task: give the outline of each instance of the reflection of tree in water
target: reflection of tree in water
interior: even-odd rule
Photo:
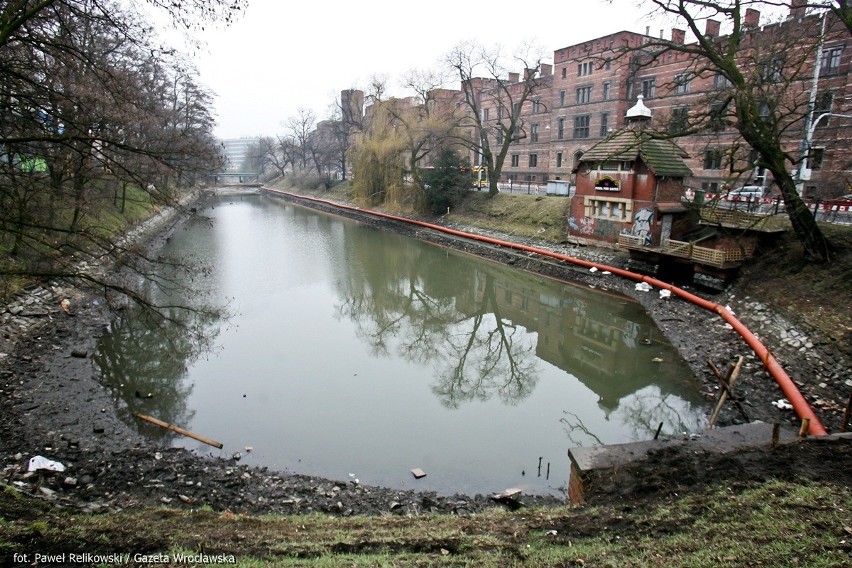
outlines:
[[[673,435],[679,435],[688,432],[700,431],[704,426],[702,413],[695,413],[690,407],[689,403],[679,397],[669,394],[663,394],[658,387],[647,387],[635,393],[625,400],[621,406],[625,423],[631,425],[637,439],[652,439],[660,424],[664,424],[660,436]],[[697,422],[689,423],[683,416],[690,416]]]
[[[531,394],[538,380],[534,341],[524,329],[501,317],[500,305],[497,301],[494,276],[486,273],[483,295],[474,312],[465,323],[466,330],[458,326],[448,335],[443,361],[445,368],[439,375],[439,382],[431,388],[444,406],[454,408],[464,401],[485,400],[496,393],[505,404],[516,404]]]
[[[94,361],[100,367],[100,381],[128,405],[118,410],[121,417],[142,427],[132,415],[133,411],[147,414],[176,425],[188,424],[194,413],[187,408],[187,400],[193,388],[182,380],[189,364],[202,354],[210,351],[212,343],[218,333],[220,317],[213,312],[173,312],[169,318],[164,319],[161,314],[138,310],[115,319],[98,340]],[[169,430],[145,426],[147,434],[160,438],[170,438],[174,436]]]
[[[662,422],[660,433],[662,437],[698,431],[703,428],[702,418],[703,414],[694,412],[688,403],[676,395],[664,394],[655,386],[645,388],[623,399],[619,405],[618,415],[633,434],[633,442],[653,439]],[[584,443],[590,442],[594,445],[604,445],[604,442],[588,429],[583,422],[582,418],[573,412],[563,411],[564,416],[560,420],[564,426],[564,430],[569,441],[576,446],[584,446]],[[692,417],[696,423],[690,423],[684,416]]]
[[[473,294],[477,279],[474,270],[459,270],[461,263],[448,259],[444,252],[437,249],[425,248],[413,256],[408,247],[379,247],[383,254],[375,255],[376,247],[356,245],[350,253],[348,278],[340,283],[343,300],[337,307],[338,314],[355,322],[358,336],[367,342],[376,356],[387,356],[393,347],[407,360],[415,362],[434,361],[438,382],[431,388],[443,405],[454,408],[467,401],[487,399],[496,394],[506,404],[515,404],[530,394],[538,380],[533,340],[526,331],[502,317],[496,297],[494,275],[485,275],[485,290],[472,313],[463,313],[456,308],[458,297]]]

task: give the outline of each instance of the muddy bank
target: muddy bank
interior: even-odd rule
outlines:
[[[203,505],[236,512],[363,514],[471,513],[490,507],[516,505],[496,502],[489,496],[447,496],[364,486],[345,480],[328,480],[240,465],[239,461],[198,455],[185,450],[161,448],[141,436],[116,415],[123,402],[99,384],[91,357],[96,339],[111,317],[100,299],[57,283],[49,283],[18,298],[0,316],[4,339],[0,361],[0,468],[4,482],[62,505],[93,511],[108,511],[148,502],[190,507]],[[689,364],[709,400],[717,395],[717,383],[708,370],[707,359],[723,369],[739,355],[748,357],[737,388],[750,420],[778,421],[796,426],[795,416],[770,404],[782,397],[779,390],[737,335],[715,315],[679,300],[661,298],[657,291],[637,292],[634,283],[587,270],[398,223],[346,213],[378,228],[391,230],[524,269],[630,295],[642,303]],[[758,330],[794,378],[800,379],[805,396],[814,403],[817,413],[831,431],[837,422],[850,365],[826,343],[775,317],[769,306],[762,306],[734,289],[716,302],[730,301],[734,311],[759,323]],[[626,260],[612,252],[565,244],[556,251],[618,266]],[[26,472],[29,458],[40,454],[65,464],[65,472]],[[745,419],[729,404],[720,417],[719,424],[737,423]],[[560,505],[563,501],[548,497],[521,496],[525,504]],[[795,340],[773,344],[769,339],[783,336]],[[68,312],[59,304],[67,298]]]

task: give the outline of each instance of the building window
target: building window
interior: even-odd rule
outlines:
[[[566,95],[565,91],[559,91],[559,106],[564,107],[565,105],[565,95]]]
[[[722,168],[723,153],[721,149],[717,148],[705,150],[704,161],[704,170],[717,170]]]
[[[529,155],[529,168],[533,168],[537,167],[537,154],[533,153],[532,153],[530,154]]]
[[[600,122],[600,136],[603,137],[607,136],[609,128],[608,123],[608,118],[609,112],[605,112],[601,113]]]
[[[759,67],[761,79],[766,82],[777,82],[781,80],[783,75],[784,63],[783,59],[779,58],[775,58],[771,60],[761,63]]]
[[[539,124],[535,123],[536,124],[531,124],[530,139],[531,143],[535,143],[539,141]]]
[[[503,126],[498,124],[498,128],[496,134],[496,144],[498,145],[502,145],[503,143],[504,137]]]
[[[558,168],[562,168],[563,154],[561,151],[556,153],[556,167]]]
[[[564,139],[565,117],[559,117],[557,120],[557,139],[560,140]]]
[[[583,150],[578,150],[574,153],[573,158],[573,167],[576,168],[579,166],[580,162],[581,161],[584,154]]]
[[[680,74],[675,77],[675,95],[681,95],[688,94],[690,91],[690,87],[691,77],[687,72],[686,74]]]
[[[586,76],[592,74],[593,66],[593,62],[589,61],[590,62],[586,62],[578,64],[578,76]]]
[[[817,170],[821,169],[822,164],[824,156],[824,148],[812,148],[808,156],[806,167],[811,170]]]
[[[706,194],[715,195],[718,193],[719,186],[719,182],[702,182],[702,189]]]
[[[823,50],[821,55],[820,74],[835,74],[839,72],[840,64],[841,62],[842,48],[832,48]]]
[[[481,110],[481,119],[483,123],[488,121],[489,119],[489,109],[486,108]]]
[[[610,82],[607,81],[602,84],[602,100],[609,100],[610,96]]]
[[[720,132],[726,129],[726,105],[721,102],[712,102],[710,105],[707,123],[708,129],[714,132]]]
[[[587,115],[579,115],[574,117],[573,139],[579,139],[588,138],[589,136],[590,115],[586,114]]]
[[[610,70],[611,68],[611,59],[607,58],[605,61],[604,68],[606,70]]]
[[[513,116],[518,117],[516,116],[520,116],[521,112],[522,104],[521,102],[515,102],[513,105]]]
[[[561,78],[564,79],[567,77],[567,67],[563,67],[561,71]]]
[[[532,101],[532,112],[536,114],[541,112],[541,101],[537,99],[536,99]]]
[[[641,88],[642,94],[645,99],[649,99],[655,97],[655,78],[649,78],[641,81]]]
[[[614,198],[602,198],[587,196],[584,199],[584,209],[585,216],[619,222],[632,222],[632,201],[628,199]]]
[[[714,76],[714,88],[719,89],[724,89],[730,87],[731,83],[727,77],[719,73]]]
[[[831,112],[833,104],[833,93],[829,91],[825,91],[818,94],[814,103],[813,120],[815,120],[822,114]],[[821,121],[819,125],[825,124],[828,122],[827,118]]]
[[[671,114],[671,118],[669,128],[670,133],[677,134],[685,132],[688,128],[689,108],[688,106],[682,106],[680,107],[673,107]]]
[[[576,89],[576,104],[582,104],[587,103],[591,101],[591,96],[592,86],[584,86]]]
[[[519,154],[511,154],[511,167],[519,167]]]

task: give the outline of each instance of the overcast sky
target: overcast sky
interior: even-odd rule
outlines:
[[[646,20],[649,7],[637,7],[637,0],[496,1],[486,4],[461,0],[435,0],[409,3],[396,0],[302,0],[296,3],[279,0],[250,0],[248,10],[229,28],[208,30],[199,36],[208,45],[195,59],[203,83],[216,94],[217,137],[224,138],[284,134],[283,120],[296,115],[300,107],[313,109],[319,119],[327,118],[330,102],[343,88],[366,88],[371,75],[387,75],[390,95],[406,96],[399,82],[408,69],[436,68],[443,56],[461,41],[472,40],[487,46],[502,45],[507,53],[524,41],[533,41],[544,48],[551,63],[554,50],[622,30],[644,33],[649,24],[654,35],[658,35],[661,27]],[[457,81],[446,86],[457,88]]]

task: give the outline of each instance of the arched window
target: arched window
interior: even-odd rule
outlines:
[[[579,164],[585,152],[581,150],[577,150],[574,154],[573,159],[573,168],[576,168]]]

